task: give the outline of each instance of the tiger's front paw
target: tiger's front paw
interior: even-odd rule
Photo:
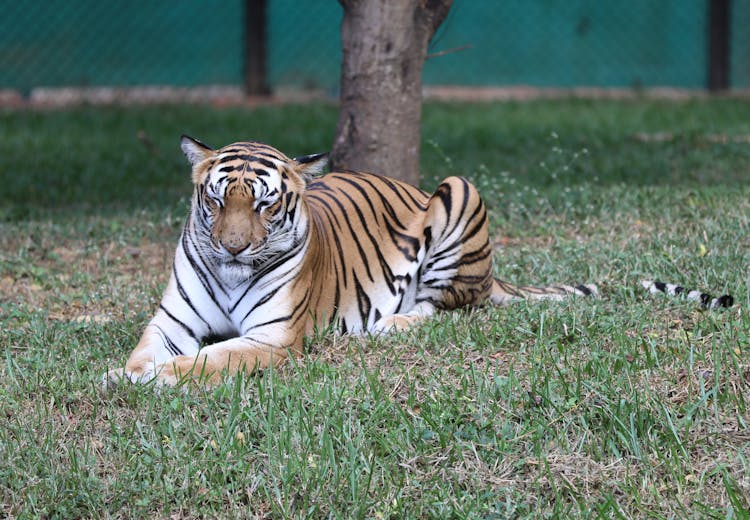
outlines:
[[[421,302],[412,308],[409,312],[384,316],[378,320],[370,327],[369,332],[372,334],[381,334],[393,331],[402,331],[412,327],[435,313],[435,307],[426,302]]]
[[[406,330],[422,319],[421,317],[413,315],[403,314],[396,314],[384,317],[375,322],[370,328],[370,333],[374,335],[379,335],[386,334],[390,332]]]
[[[174,363],[170,362],[156,367],[153,377],[157,386],[176,386],[182,379],[176,370]]]
[[[193,356],[183,356],[177,356],[155,368],[155,377],[157,385],[175,386],[179,384],[188,383],[200,383],[206,385],[216,379],[217,374],[208,370],[204,358],[202,363],[199,363],[197,358]]]
[[[102,375],[101,380],[101,387],[103,391],[112,390],[120,384],[124,378],[124,369],[120,368],[121,369],[115,369],[109,370]]]
[[[127,370],[123,368],[109,370],[104,374],[103,374],[101,382],[103,390],[111,390],[124,383],[138,384],[147,383],[155,379],[155,374],[153,369],[149,369],[137,372],[125,371]]]

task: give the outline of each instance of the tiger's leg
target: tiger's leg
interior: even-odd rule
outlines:
[[[178,356],[197,353],[199,348],[199,342],[194,333],[178,322],[162,308],[161,308],[146,327],[142,336],[135,348],[130,355],[123,369],[110,370],[105,374],[103,382],[105,386],[113,385],[124,379],[134,382],[147,382],[155,378],[159,367]]]
[[[432,243],[423,266],[422,285],[418,292],[432,300],[437,308],[450,309],[466,305],[480,304],[488,300],[497,305],[520,299],[543,299],[560,300],[573,295],[598,295],[596,285],[557,285],[545,287],[517,286],[492,277],[492,251],[489,241],[488,221],[485,207],[475,186],[462,178],[452,177],[444,181],[430,200],[425,221],[425,232],[432,228]]]
[[[417,303],[429,302],[438,309],[452,309],[468,305],[482,304],[489,296],[492,286],[492,251],[489,241],[489,227],[485,206],[475,186],[462,177],[449,177],[441,184],[428,202],[424,225],[426,254],[420,270],[419,284],[417,290]]]
[[[172,358],[159,366],[155,369],[157,384],[174,385],[182,381],[197,381],[208,386],[212,386],[220,382],[225,371],[230,375],[276,366],[286,361],[290,354],[297,356],[301,354],[302,346],[289,348],[272,346],[247,337],[238,337],[206,346],[195,355],[183,355]]]
[[[463,177],[448,177],[438,188],[428,202],[424,218],[424,245],[425,255],[419,270],[414,307],[405,313],[387,316],[376,322],[373,328],[377,331],[405,328],[431,315],[438,309],[452,309],[467,305],[482,304],[490,295],[493,283],[492,272],[492,253],[490,245],[486,209],[476,188]]]
[[[175,354],[175,340],[163,335],[161,327],[154,324],[155,319],[147,327],[141,340],[131,355],[124,369],[112,370],[105,375],[105,386],[111,385],[125,379],[135,383],[143,383],[155,380],[158,385],[175,385],[182,380],[196,380],[212,385],[220,381],[224,369],[230,374],[241,372],[250,372],[259,368],[266,368],[272,365],[276,366],[285,361],[289,355],[290,349],[285,347],[278,347],[243,336],[215,343],[198,350],[198,345],[193,349],[184,349]],[[292,354],[297,355],[301,354],[301,334],[298,347],[291,348]],[[165,343],[172,348],[163,348]]]
[[[184,355],[193,355],[199,351],[201,339],[209,335],[211,329],[205,318],[198,314],[199,310],[195,305],[185,299],[178,287],[177,279],[173,271],[156,314],[146,327],[138,343],[130,355],[124,369],[110,370],[105,374],[103,382],[106,387],[125,379],[134,382],[146,382],[155,378],[157,367],[177,356]],[[179,247],[176,254],[176,263],[183,255]],[[186,274],[182,277],[190,282],[190,275]],[[211,301],[206,296],[205,301]],[[206,316],[211,315],[206,310]]]
[[[206,346],[201,349],[175,356],[156,366],[154,371],[157,384],[174,385],[182,381],[198,382],[203,385],[212,386],[220,382],[225,372],[230,376],[240,373],[276,366],[284,362],[290,355],[301,356],[307,322],[304,318],[306,306],[292,306],[295,300],[293,283],[276,290],[273,298],[267,302],[266,306],[262,306],[260,316],[249,312],[238,336]],[[304,287],[309,286],[309,280],[302,278],[297,282]]]

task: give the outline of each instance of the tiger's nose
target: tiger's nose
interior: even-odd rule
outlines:
[[[227,242],[222,241],[222,245],[230,254],[235,255],[239,254],[244,250],[248,248],[250,244],[248,243],[243,243],[239,241],[225,241]]]

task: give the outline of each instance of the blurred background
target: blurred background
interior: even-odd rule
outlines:
[[[312,93],[332,97],[337,95],[341,54],[339,31],[343,10],[336,0],[225,0],[213,3],[196,0],[125,1],[75,0],[51,3],[45,0],[27,0],[23,2],[4,2],[0,22],[0,99],[7,101],[74,101],[82,96],[88,101],[189,99],[211,97],[229,100],[249,94],[277,94]],[[424,72],[424,86],[440,91],[436,87],[506,87],[639,89],[661,87],[695,90],[747,89],[750,85],[750,0],[455,0],[452,10],[432,42]]]

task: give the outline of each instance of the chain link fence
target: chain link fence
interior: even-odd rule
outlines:
[[[245,14],[263,16],[265,23],[265,83],[277,92],[289,89],[321,91],[336,95],[341,57],[339,26],[344,11],[336,0],[266,0],[265,12],[246,12],[263,3],[258,0],[225,0],[220,3],[184,0],[102,2],[97,0],[72,0],[52,3],[45,0],[27,0],[23,2],[3,2],[3,15],[0,19],[0,88],[5,96],[38,97],[63,87],[69,92],[100,87],[116,87],[106,92],[135,92],[135,97],[196,93],[242,96],[248,34],[245,30]],[[690,89],[705,89],[711,57],[709,51],[709,0],[455,0],[451,13],[434,38],[429,53],[438,54],[427,61],[424,72],[424,84],[461,86],[612,87],[632,88],[666,86]],[[731,8],[727,30],[729,81],[730,88],[750,87],[750,0],[724,0]]]
[[[3,15],[0,19],[0,85],[26,90],[37,86],[150,85],[191,86],[205,84],[239,84],[241,80],[241,54],[243,31],[237,16],[242,7],[242,1],[223,1],[224,9],[209,8],[206,2],[168,0],[156,2],[141,0],[106,2],[95,0],[72,0],[64,2],[50,2],[43,0],[26,0],[22,2],[4,2]]]

